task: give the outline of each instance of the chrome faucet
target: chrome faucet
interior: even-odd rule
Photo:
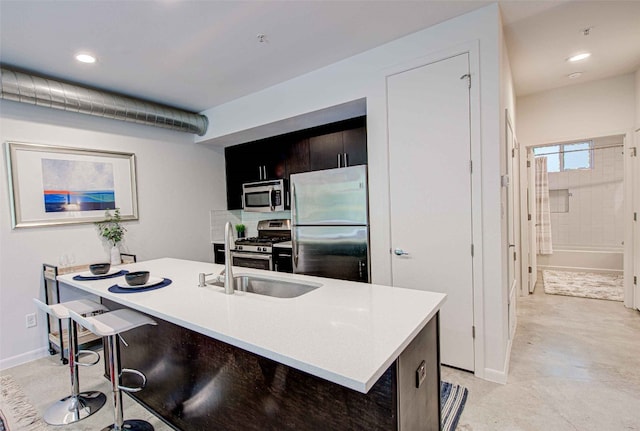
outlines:
[[[234,294],[234,280],[232,267],[231,246],[234,243],[233,238],[233,231],[231,223],[227,222],[225,226],[225,235],[224,241],[225,251],[225,267],[215,279],[217,283],[224,283],[225,294]],[[198,287],[206,287],[206,278],[214,273],[199,273],[199,280]]]
[[[231,246],[233,243],[233,231],[232,224],[228,221],[225,225],[225,235],[224,239],[225,253],[225,268],[223,272],[224,276],[224,286],[226,294],[234,294],[234,280],[232,266],[231,250]]]

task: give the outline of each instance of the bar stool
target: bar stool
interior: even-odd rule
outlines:
[[[102,429],[102,431],[108,431],[112,430],[153,431],[153,426],[144,420],[123,420],[122,391],[131,392],[138,392],[146,385],[146,377],[140,371],[129,369],[120,369],[120,360],[117,337],[122,333],[143,325],[156,325],[155,321],[143,314],[129,309],[119,309],[110,312],[86,318],[72,311],[69,312],[72,319],[95,334],[107,338],[109,347],[109,370],[113,393],[113,400],[115,420],[113,424]],[[133,373],[142,378],[142,385],[138,388],[125,387],[120,384],[121,373]]]
[[[42,310],[58,319],[69,319],[68,329],[69,339],[69,364],[71,383],[71,394],[50,406],[44,414],[43,418],[46,423],[53,425],[64,425],[74,423],[91,415],[100,409],[106,402],[106,395],[98,391],[79,392],[79,382],[78,365],[89,366],[97,364],[100,359],[98,352],[84,350],[78,351],[77,324],[71,320],[69,314],[71,310],[79,314],[86,314],[109,310],[101,304],[86,299],[48,305],[34,297],[33,302]],[[78,363],[78,356],[83,353],[87,353],[96,356],[96,361],[88,363]],[[58,334],[62,338],[64,334]]]

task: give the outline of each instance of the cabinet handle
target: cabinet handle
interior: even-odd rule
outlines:
[[[258,167],[259,171],[259,180],[267,180],[266,165],[262,165]]]
[[[340,168],[341,166],[341,154],[338,153],[337,156],[337,167]]]
[[[349,166],[348,161],[348,155],[347,153],[343,153],[343,163],[344,167],[348,167]]]
[[[298,265],[298,245],[296,235],[296,229],[295,224],[297,224],[297,218],[296,205],[297,203],[296,198],[296,194],[295,183],[292,183],[291,186],[292,202],[291,207],[291,219],[294,224],[291,229],[292,249],[292,259],[294,268],[294,272]]]

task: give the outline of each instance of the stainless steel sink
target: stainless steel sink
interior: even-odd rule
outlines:
[[[281,298],[292,298],[297,297],[316,289],[322,285],[318,283],[296,281],[248,275],[238,275],[233,277],[234,283],[234,289],[238,291],[246,292],[274,297]],[[218,281],[208,283],[215,286],[224,287],[224,282]]]

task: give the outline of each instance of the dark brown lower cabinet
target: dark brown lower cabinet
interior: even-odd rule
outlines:
[[[306,431],[326,430],[435,431],[440,429],[440,370],[438,346],[438,316],[436,315],[399,357],[395,360],[366,395],[162,320],[154,318],[159,325],[141,327],[123,334],[128,346],[120,345],[122,367],[138,369],[147,376],[147,386],[141,391],[130,395],[177,430],[192,431],[228,430],[233,431]],[[426,373],[425,379],[418,387],[416,373],[422,364]],[[123,307],[105,299],[105,304],[111,309]]]

